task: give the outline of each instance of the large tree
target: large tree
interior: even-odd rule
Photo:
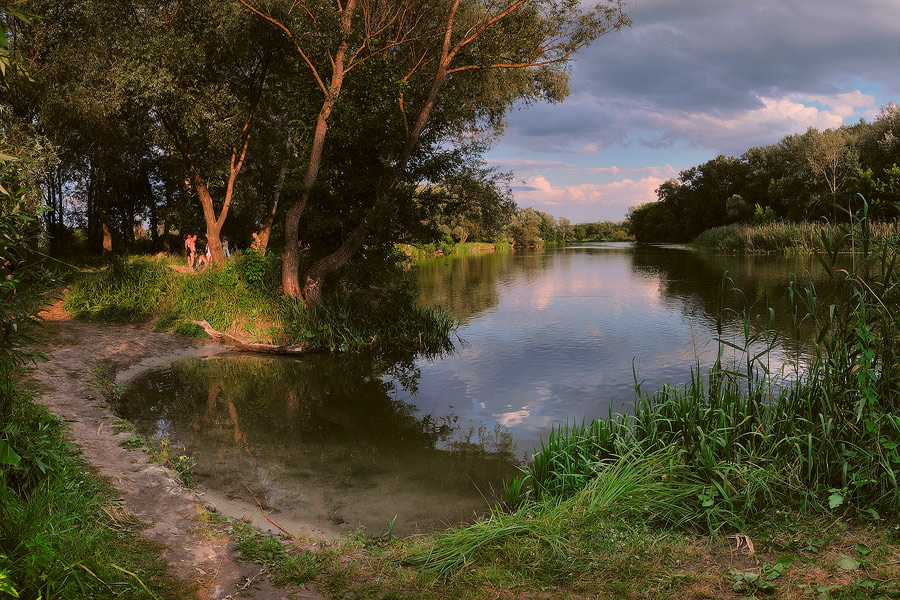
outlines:
[[[181,158],[186,179],[202,210],[211,257],[214,262],[222,262],[221,233],[235,198],[239,175],[247,163],[254,132],[260,122],[271,118],[268,112],[278,108],[264,101],[284,47],[283,40],[236,2],[221,2],[214,0],[191,0],[177,3],[139,2],[128,3],[133,14],[122,37],[123,58],[118,62],[119,72],[131,92],[150,106],[164,136],[159,143]],[[275,134],[260,144],[282,146],[283,135]]]
[[[465,140],[498,132],[506,110],[514,103],[562,99],[567,93],[568,66],[576,51],[602,35],[630,23],[618,0],[583,11],[576,0],[424,1],[349,0],[334,2],[308,2],[297,8],[295,3],[240,0],[249,10],[278,29],[293,44],[299,72],[312,77],[322,98],[316,115],[301,115],[312,136],[303,155],[303,180],[286,213],[282,279],[284,292],[313,305],[321,301],[325,277],[343,267],[378,227],[383,216],[397,212],[392,207],[412,200],[415,180],[444,150]],[[367,183],[355,198],[348,199],[354,223],[345,223],[340,240],[328,253],[320,253],[304,273],[302,285],[299,270],[299,226],[305,210],[318,191],[320,174],[328,170],[326,145],[330,128],[351,132],[353,123],[331,123],[339,105],[360,101],[344,94],[353,79],[381,81],[392,94],[381,95],[372,109],[385,125],[376,141],[368,127],[353,143],[359,147],[378,147],[382,154],[369,162],[367,170],[343,173]]]

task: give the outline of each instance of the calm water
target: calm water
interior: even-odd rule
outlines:
[[[789,368],[797,360],[798,342],[790,327],[786,288],[792,273],[816,273],[812,258],[708,256],[672,248],[636,248],[628,244],[597,244],[554,250],[491,254],[433,261],[419,268],[423,304],[444,306],[464,321],[459,334],[465,342],[450,357],[389,366],[361,356],[312,356],[293,360],[232,355],[219,359],[183,361],[146,374],[131,385],[119,411],[145,434],[167,439],[197,459],[197,479],[213,496],[240,503],[253,503],[246,484],[283,524],[310,524],[321,531],[334,532],[364,526],[377,535],[396,515],[395,530],[405,534],[465,519],[486,506],[505,475],[510,474],[554,424],[625,410],[634,396],[633,367],[646,390],[689,379],[691,367],[710,365],[715,358],[717,290],[726,268],[743,295],[729,294],[729,306],[736,309],[752,304],[751,315],[773,307],[784,337],[771,359],[771,369]],[[741,322],[733,316],[725,320],[725,338],[740,338]]]

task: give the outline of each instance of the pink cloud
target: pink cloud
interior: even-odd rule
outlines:
[[[543,176],[536,176],[525,181],[527,188],[516,190],[516,200],[519,206],[540,205],[551,207],[562,207],[571,206],[603,208],[607,214],[612,207],[623,216],[628,207],[656,200],[656,189],[665,179],[653,175],[636,180],[628,178],[606,184],[586,184],[555,186]]]

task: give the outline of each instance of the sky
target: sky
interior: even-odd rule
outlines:
[[[751,147],[776,143],[785,135],[874,119],[884,104],[900,101],[900,0],[630,0],[632,27],[603,37],[577,55],[570,82],[571,94],[564,103],[536,105],[510,113],[506,131],[486,156],[489,164],[514,174],[513,193],[519,207],[531,207],[578,222],[623,219],[629,207],[656,200],[657,185],[681,172],[721,154],[738,156]]]

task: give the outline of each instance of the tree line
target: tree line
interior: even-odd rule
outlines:
[[[840,212],[836,205],[856,211],[862,201],[857,194],[861,194],[870,205],[870,214],[878,220],[897,217],[896,204],[900,199],[900,106],[890,102],[871,123],[865,121],[822,131],[810,127],[805,133],[785,136],[776,144],[749,149],[739,157],[721,155],[700,165],[682,171],[677,179],[669,179],[657,188],[658,201],[633,208],[628,212],[636,240],[644,242],[687,242],[707,229],[732,223],[758,223],[779,219],[794,221],[816,220],[822,218],[836,219]]]
[[[574,0],[310,0],[301,4],[287,0],[78,1],[28,0],[16,6],[40,18],[22,20],[0,12],[4,36],[30,77],[11,79],[1,91],[0,129],[4,148],[17,149],[41,166],[31,182],[47,207],[42,219],[57,251],[80,241],[97,253],[172,248],[187,233],[201,233],[216,264],[223,261],[221,239],[246,240],[256,232],[260,250],[280,252],[282,291],[309,304],[321,303],[324,286],[352,261],[378,260],[393,244],[453,232],[459,239],[491,235],[511,210],[502,175],[486,167],[480,157],[503,128],[506,112],[514,106],[540,101],[559,102],[567,95],[570,66],[575,53],[601,36],[630,25],[621,0],[607,0],[587,9]]]
[[[557,218],[550,214],[529,207],[516,211],[509,220],[504,231],[505,238],[515,246],[530,247],[546,245],[558,245],[573,241],[623,241],[632,239],[630,221],[619,222],[603,221],[572,224],[568,218],[564,217]]]

